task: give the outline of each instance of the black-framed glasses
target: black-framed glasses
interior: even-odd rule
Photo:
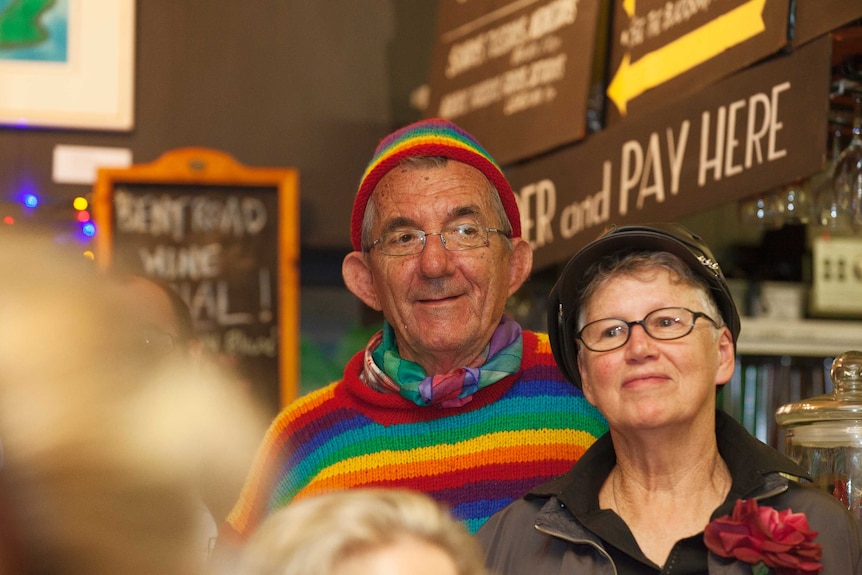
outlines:
[[[489,233],[500,233],[506,235],[501,229],[481,226],[475,223],[463,223],[457,225],[445,227],[439,232],[427,232],[415,229],[398,230],[385,233],[371,243],[369,249],[379,246],[382,254],[392,256],[404,256],[418,254],[424,250],[428,236],[439,236],[445,249],[449,251],[461,251],[475,249],[489,246]]]
[[[669,307],[655,310],[646,315],[641,321],[627,321],[620,318],[605,318],[588,323],[576,334],[575,339],[579,340],[589,349],[597,352],[610,351],[621,347],[626,344],[629,339],[634,325],[641,325],[646,333],[655,340],[673,340],[682,338],[691,333],[698,318],[704,318],[708,320],[716,327],[721,327],[717,322],[704,313],[695,311],[682,307]]]

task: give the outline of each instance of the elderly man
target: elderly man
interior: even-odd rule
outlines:
[[[549,334],[554,354],[565,374],[606,417],[610,431],[592,446],[567,474],[538,487],[484,524],[478,536],[487,551],[489,568],[500,575],[581,573],[586,574],[745,574],[766,572],[804,574],[825,573],[862,574],[862,526],[830,494],[798,481],[808,474],[791,460],[758,441],[730,417],[716,410],[716,393],[731,377],[735,367],[735,345],[740,329],[740,320],[723,273],[708,247],[686,228],[672,223],[612,228],[579,252],[568,262],[549,298]]]
[[[546,335],[526,331],[504,313],[505,301],[523,284],[531,269],[533,252],[521,233],[518,205],[510,185],[490,155],[468,134],[447,120],[420,121],[394,132],[380,143],[361,181],[354,205],[350,231],[354,250],[343,259],[343,277],[348,288],[365,304],[384,313],[384,326],[346,366],[343,379],[297,400],[279,414],[268,432],[240,498],[221,533],[222,541],[245,537],[268,514],[298,498],[322,492],[357,487],[399,487],[423,492],[448,505],[472,533],[492,514],[525,493],[530,486],[564,472],[606,428],[605,421],[555,367]]]

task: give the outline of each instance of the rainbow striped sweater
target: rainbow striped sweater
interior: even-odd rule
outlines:
[[[357,353],[346,366],[344,379],[298,399],[283,410],[269,427],[239,500],[221,530],[220,539],[237,542],[245,539],[266,515],[298,498],[334,490],[359,487],[398,487],[421,491],[448,505],[471,532],[475,532],[490,516],[537,485],[565,472],[607,428],[603,417],[556,368],[546,334],[523,331],[524,355],[520,372],[478,391],[467,405],[456,408],[418,406],[400,396],[373,391],[359,380],[364,352]]]

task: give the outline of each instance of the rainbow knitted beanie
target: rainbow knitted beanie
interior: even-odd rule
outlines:
[[[354,250],[361,250],[361,228],[368,200],[378,182],[403,159],[409,157],[440,156],[462,162],[481,171],[497,189],[512,229],[512,237],[521,237],[520,215],[517,200],[510,185],[497,164],[484,148],[468,133],[448,120],[434,118],[415,122],[394,132],[380,142],[362,178],[354,203],[351,220],[351,237]]]

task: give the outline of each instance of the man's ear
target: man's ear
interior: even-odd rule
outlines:
[[[509,264],[509,290],[508,295],[510,296],[516,292],[528,278],[532,270],[533,256],[532,249],[528,241],[521,238],[512,238],[513,246]]]
[[[381,307],[377,295],[374,284],[374,280],[366,254],[359,251],[354,251],[345,256],[342,266],[342,273],[345,284],[348,289],[366,305],[374,310],[381,311]]]

